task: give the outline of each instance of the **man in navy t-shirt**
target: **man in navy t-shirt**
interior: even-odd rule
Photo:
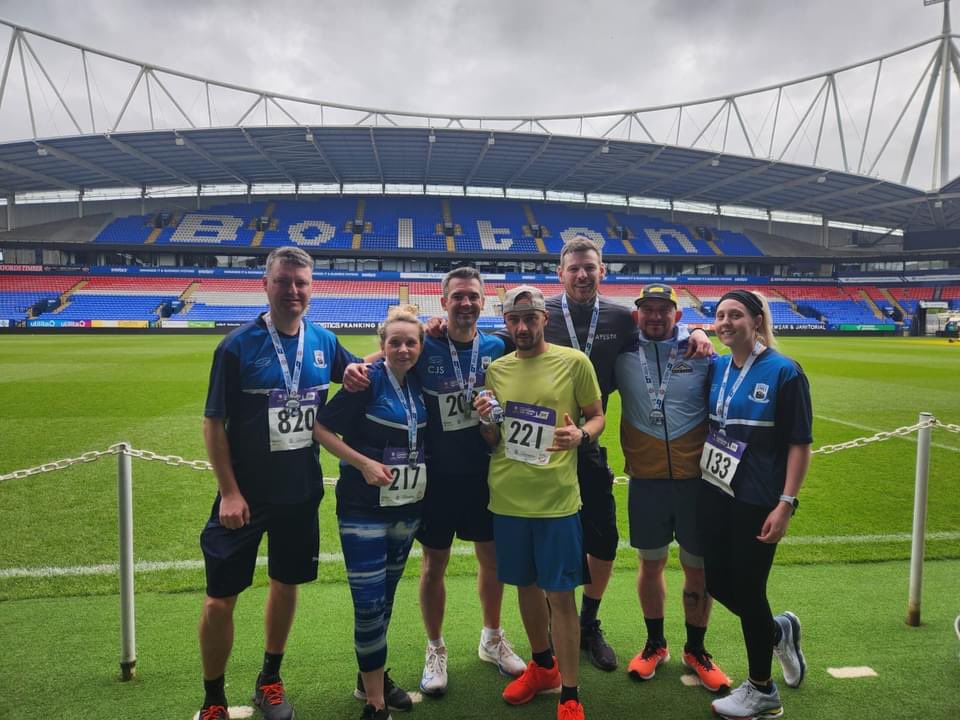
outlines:
[[[251,584],[262,535],[268,534],[268,571],[270,582],[266,610],[265,656],[253,698],[267,720],[291,720],[294,711],[286,699],[279,670],[295,610],[298,584],[316,579],[319,547],[318,506],[323,494],[322,474],[312,432],[317,412],[325,404],[330,381],[341,382],[346,365],[357,359],[344,349],[332,332],[304,321],[312,290],[313,259],[299,247],[280,247],[269,254],[263,281],[270,310],[226,336],[214,352],[203,424],[204,438],[219,490],[200,540],[205,561],[207,589],[199,630],[205,697],[200,715],[203,720],[226,720],[228,715],[223,676],[233,643],[233,610],[239,593]]]

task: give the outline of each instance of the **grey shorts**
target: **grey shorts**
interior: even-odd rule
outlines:
[[[679,545],[685,566],[702,566],[702,549],[696,523],[697,498],[701,482],[700,478],[688,480],[642,480],[631,478],[628,488],[628,513],[631,545],[639,550],[642,558],[652,560],[665,558],[668,547],[675,538]]]

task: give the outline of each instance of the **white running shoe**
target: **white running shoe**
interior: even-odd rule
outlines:
[[[446,692],[448,683],[447,662],[447,650],[445,646],[436,647],[428,643],[426,648],[424,669],[419,686],[423,693],[430,696],[440,696]]]
[[[771,718],[777,718],[784,715],[779,693],[774,683],[772,693],[767,694],[760,691],[748,680],[725,697],[713,701],[711,706],[714,713],[729,720],[767,720]]]
[[[806,662],[800,646],[801,632],[800,620],[791,612],[787,611],[774,617],[781,630],[781,641],[775,645],[773,650],[781,665],[785,684],[792,688],[798,688],[804,678],[806,670]]]
[[[504,633],[492,635],[489,642],[484,642],[482,634],[478,649],[478,655],[481,660],[496,664],[501,674],[510,677],[519,677],[526,668],[526,664],[518,655],[506,639]]]

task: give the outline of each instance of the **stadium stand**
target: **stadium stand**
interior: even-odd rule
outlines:
[[[94,242],[126,245],[256,247],[274,247],[286,244],[347,250],[409,250],[424,252],[555,254],[569,237],[584,233],[603,246],[605,254],[694,257],[723,255],[757,257],[763,254],[743,233],[699,227],[696,233],[683,225],[655,217],[552,203],[457,197],[381,196],[331,196],[313,200],[276,200],[217,205],[204,210],[119,217],[111,221],[96,236]]]

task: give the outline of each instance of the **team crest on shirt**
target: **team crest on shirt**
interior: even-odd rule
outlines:
[[[768,403],[768,394],[769,388],[767,384],[761,383],[757,383],[754,387],[749,397],[752,400],[759,403]]]
[[[325,368],[326,364],[324,352],[321,350],[314,350],[314,362],[316,367],[321,368]]]
[[[481,368],[484,372],[487,370],[492,362],[492,356],[481,356]]]

